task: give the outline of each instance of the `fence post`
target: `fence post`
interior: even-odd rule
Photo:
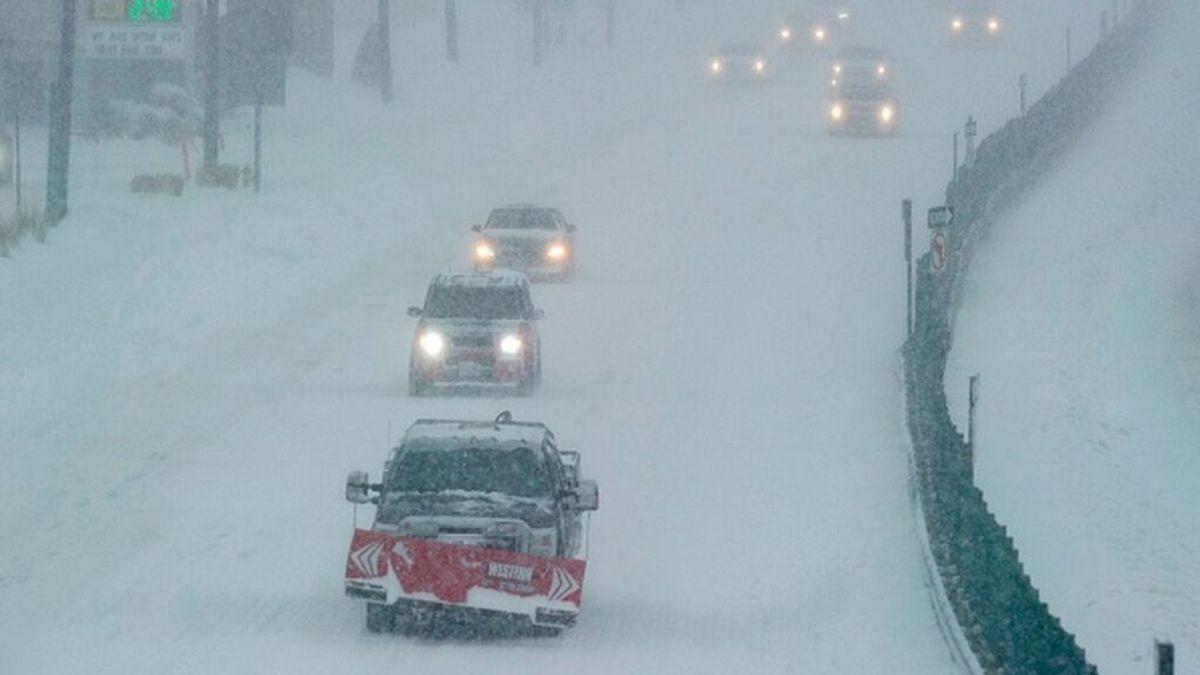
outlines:
[[[980,390],[980,374],[970,376],[969,381],[968,404],[969,402],[968,425],[968,462],[973,477],[976,455],[976,407],[979,400]]]
[[[1020,112],[1022,117],[1026,116],[1027,108],[1027,93],[1028,77],[1026,73],[1022,73],[1019,77],[1020,105]]]
[[[1155,650],[1155,675],[1174,675],[1174,648],[1172,642],[1159,642],[1156,640],[1154,644]]]

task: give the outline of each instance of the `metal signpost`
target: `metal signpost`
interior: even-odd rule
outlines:
[[[291,39],[290,6],[286,0],[240,0],[227,16],[227,62],[225,66],[229,99],[233,104],[254,105],[254,152],[253,185],[256,192],[261,189],[262,127],[262,106],[284,106],[286,99],[287,56]]]
[[[906,270],[906,335],[911,336],[913,329],[913,285],[912,262],[912,200],[905,198],[902,202],[902,217],[904,225],[904,239]]]

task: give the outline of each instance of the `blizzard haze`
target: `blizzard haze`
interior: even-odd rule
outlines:
[[[914,198],[917,212],[941,202],[952,165],[951,135],[973,114],[983,137],[1019,112],[1018,75],[1027,73],[1032,102],[1064,75],[1067,26],[1077,61],[1095,44],[1107,0],[1005,0],[1005,35],[993,48],[957,48],[946,39],[946,2],[857,0],[854,42],[889,50],[900,121],[894,138],[832,137],[824,123],[830,52],[781,48],[774,31],[802,2],[621,1],[614,49],[604,49],[604,14],[589,1],[553,18],[556,39],[534,69],[523,3],[458,0],[460,64],[446,62],[441,2],[393,2],[394,103],[351,80],[351,64],[375,4],[338,1],[335,78],[290,70],[286,107],[265,110],[263,192],[187,188],[181,197],[129,194],[134,173],[179,171],[180,148],[149,139],[75,140],[70,215],[40,243],[30,236],[0,261],[0,673],[365,673],[400,667],[411,673],[963,673],[932,611],[912,508],[897,352],[906,334],[900,199]],[[988,399],[979,483],[1014,536],[1036,586],[1104,673],[1142,673],[1153,637],[1174,637],[1184,673],[1200,661],[1196,424],[1199,242],[1194,231],[1196,152],[1198,14],[1177,1],[1177,21],[1129,92],[976,256],[947,383],[982,370]],[[590,518],[587,581],[579,624],[558,638],[468,641],[368,634],[361,603],[343,596],[342,575],[354,522],[366,526],[373,510],[343,501],[345,473],[360,468],[377,477],[388,450],[417,417],[490,419],[501,410],[546,423],[600,485],[601,509]],[[567,283],[537,283],[545,382],[531,398],[409,398],[406,383],[415,320],[407,316],[437,272],[470,270],[470,226],[512,201],[557,206],[577,226],[578,275]],[[760,86],[722,86],[708,77],[708,59],[726,43],[761,42],[767,71]],[[252,155],[252,110],[240,107],[222,120],[225,162],[246,163]],[[31,187],[44,180],[45,126],[26,129]],[[12,206],[0,185],[0,218]]]

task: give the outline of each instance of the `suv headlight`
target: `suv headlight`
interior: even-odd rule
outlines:
[[[565,259],[568,253],[568,250],[565,244],[558,242],[548,245],[545,251],[546,257],[552,260],[557,261]]]
[[[436,357],[442,354],[445,348],[445,339],[441,334],[434,331],[428,331],[419,336],[418,343],[422,352],[427,356],[432,357]]]
[[[500,350],[503,354],[512,356],[520,353],[523,346],[523,341],[519,336],[512,334],[504,336],[500,342]]]

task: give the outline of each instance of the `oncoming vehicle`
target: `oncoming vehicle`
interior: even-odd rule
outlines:
[[[776,37],[781,44],[798,49],[819,49],[829,47],[834,39],[848,33],[853,23],[853,15],[848,5],[836,3],[819,3],[808,11],[791,15],[777,29]]]
[[[947,26],[950,37],[960,44],[990,44],[999,38],[1003,29],[1003,24],[998,13],[992,5],[984,0],[965,0],[954,5],[951,10]]]
[[[885,86],[890,82],[892,75],[892,65],[886,52],[879,49],[868,47],[853,46],[840,49],[830,66],[830,89],[835,90],[844,86]]]
[[[828,102],[827,119],[827,127],[830,133],[836,135],[876,136],[895,135],[898,121],[898,108],[889,88],[884,86],[845,85],[832,91]]]
[[[728,84],[751,84],[765,82],[767,64],[763,51],[759,45],[748,43],[737,43],[724,46],[718,50],[716,54],[709,59],[708,66],[709,76],[716,82]]]
[[[431,281],[423,307],[409,307],[408,314],[419,319],[412,346],[409,374],[409,394],[420,397],[437,390],[474,389],[509,389],[523,395],[531,394],[541,380],[542,367],[537,322],[544,314],[532,304],[528,278],[522,273],[506,270],[492,272],[438,275]]]
[[[581,478],[579,453],[559,450],[554,434],[543,423],[515,422],[507,411],[490,422],[421,419],[413,424],[385,463],[381,480],[373,484],[366,472],[354,471],[347,478],[345,493],[351,503],[376,505],[374,521],[369,529],[355,529],[344,574],[345,594],[367,602],[366,625],[369,632],[436,630],[439,624],[465,624],[473,628],[552,635],[574,624],[580,609],[587,560],[580,557],[586,538],[584,515],[599,508],[597,483]]]
[[[485,223],[471,228],[477,236],[472,247],[472,256],[476,270],[503,268],[520,270],[535,278],[554,278],[565,280],[573,275],[575,268],[575,233],[578,227],[568,223],[558,209],[541,207],[528,204],[517,204],[493,209]]]

